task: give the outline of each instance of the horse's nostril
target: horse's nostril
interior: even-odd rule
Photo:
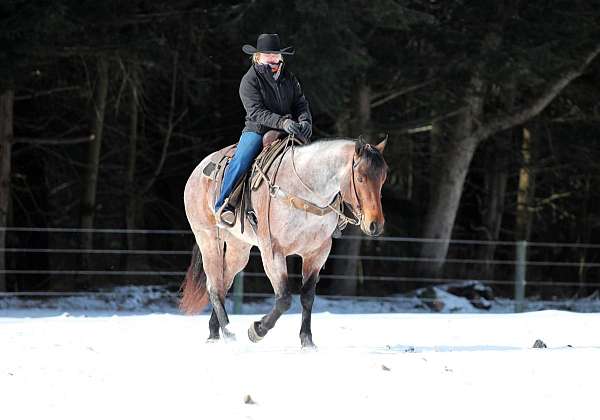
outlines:
[[[376,232],[377,228],[377,223],[375,222],[371,222],[369,226],[369,230],[371,234],[374,234]]]

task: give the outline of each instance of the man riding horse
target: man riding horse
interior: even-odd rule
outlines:
[[[257,48],[245,44],[242,51],[253,55],[253,64],[241,82],[240,95],[247,113],[245,127],[234,156],[227,167],[221,188],[219,182],[223,162],[229,158],[230,146],[210,154],[195,167],[187,182],[184,191],[185,212],[197,244],[182,287],[181,309],[187,314],[198,313],[209,302],[213,306],[209,322],[209,341],[233,338],[224,301],[234,278],[247,265],[252,247],[258,247],[265,272],[276,294],[273,309],[248,327],[248,338],[255,343],[262,340],[284,312],[291,308],[292,294],[288,279],[286,257],[297,254],[302,260],[302,284],[300,292],[302,311],[300,338],[302,347],[314,347],[311,329],[311,313],[319,276],[331,249],[333,237],[341,222],[357,225],[366,235],[377,236],[383,232],[384,218],[381,202],[381,189],[387,174],[387,165],[383,157],[386,140],[374,145],[347,138],[330,139],[296,147],[294,138],[309,139],[312,131],[309,107],[296,78],[282,66],[281,54],[292,54],[291,48],[281,48],[276,34],[264,34],[258,37]],[[259,157],[260,163],[254,167],[261,183],[246,183],[246,188],[232,189],[252,164],[265,143],[269,143],[270,130],[283,131],[291,135],[278,145],[286,147],[278,156],[277,142]],[[236,201],[243,189],[242,200],[251,210],[240,216],[240,223],[236,225],[235,207],[229,205],[228,200]],[[248,220],[253,228],[244,230],[243,220]],[[266,156],[277,156],[277,163],[273,164]],[[344,208],[353,215],[347,217]],[[217,194],[216,207],[212,205]]]
[[[217,221],[231,227],[235,222],[235,210],[227,199],[240,178],[245,174],[262,149],[262,138],[267,131],[277,129],[309,141],[312,131],[312,119],[308,102],[296,77],[285,68],[282,56],[295,54],[292,47],[281,48],[280,40],[278,34],[261,34],[258,38],[256,47],[247,44],[241,49],[246,53],[252,55],[252,65],[241,80],[239,91],[240,97],[246,112],[245,125],[235,152],[225,171],[220,194],[215,204]]]

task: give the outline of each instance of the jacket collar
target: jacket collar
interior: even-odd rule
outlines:
[[[252,64],[256,72],[271,81],[276,81],[271,70],[270,66],[262,64]],[[279,71],[280,74],[277,81],[285,79],[286,68],[285,67],[285,63],[281,62],[281,67]]]

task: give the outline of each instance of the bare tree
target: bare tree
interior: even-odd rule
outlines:
[[[358,288],[359,267],[360,261],[359,257],[362,239],[359,227],[349,226],[346,229],[346,235],[353,235],[353,238],[344,240],[337,244],[335,250],[336,254],[341,254],[351,257],[347,259],[337,259],[334,265],[334,271],[336,275],[345,276],[332,283],[330,290],[333,293],[345,296],[352,296],[356,295]],[[369,86],[364,81],[358,85],[353,113],[355,117],[352,122],[348,123],[349,127],[349,132],[355,135],[367,135],[370,129],[371,119],[371,91]]]
[[[422,268],[427,272],[439,273],[447,254],[448,246],[455,220],[467,172],[477,147],[485,140],[497,133],[524,123],[540,113],[574,80],[580,76],[600,53],[600,44],[594,46],[581,60],[580,65],[557,76],[532,102],[515,112],[504,115],[498,115],[479,125],[472,125],[461,130],[468,121],[464,121],[441,162],[439,183],[431,199],[424,229],[424,236],[441,240],[424,245],[420,256],[434,259],[439,262]],[[478,102],[471,104],[467,114],[462,116],[469,119],[471,115],[476,115]]]
[[[100,55],[97,60],[97,67],[98,77],[94,99],[93,109],[94,113],[94,138],[90,143],[88,147],[86,166],[82,181],[81,216],[81,227],[84,229],[91,229],[94,225],[94,219],[96,208],[96,194],[102,142],[109,80],[108,79],[108,62],[106,57]],[[90,230],[82,233],[81,240],[81,248],[87,250],[93,248],[93,234]],[[85,253],[83,261],[85,266],[89,266],[89,260]]]
[[[135,186],[135,176],[137,160],[138,136],[139,96],[139,87],[138,68],[135,64],[130,66],[130,70],[128,75],[130,92],[129,105],[129,142],[128,159],[126,175],[126,190],[127,194],[126,217],[126,226],[128,230],[135,229],[137,226],[136,220],[138,211],[138,196]],[[135,248],[135,235],[127,234],[127,247],[131,250]],[[130,266],[132,262],[133,254],[129,254],[127,261]]]
[[[521,165],[519,172],[516,209],[515,234],[515,239],[519,241],[528,240],[531,228],[531,210],[534,198],[535,184],[535,174],[532,164],[532,157],[533,141],[531,131],[527,128],[522,128]]]
[[[13,137],[13,115],[14,93],[13,89],[6,89],[0,96],[0,292],[5,292],[7,289],[6,277],[3,272],[6,268],[6,264],[4,248],[6,247],[6,231],[4,230],[7,226],[10,197],[11,171],[11,161]]]

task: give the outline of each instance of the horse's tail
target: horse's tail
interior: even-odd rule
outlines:
[[[179,307],[181,311],[188,315],[199,313],[208,303],[207,284],[206,286],[207,279],[203,269],[202,257],[198,245],[195,243],[192,252],[192,258],[180,290],[182,294]]]

